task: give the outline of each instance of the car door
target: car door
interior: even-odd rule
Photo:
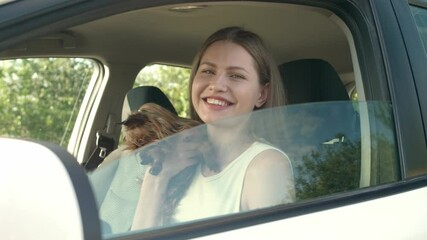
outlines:
[[[346,36],[349,56],[346,60],[350,61],[353,71],[355,88],[359,96],[357,102],[345,102],[345,109],[356,109],[358,131],[349,131],[359,137],[360,145],[350,148],[357,151],[357,171],[344,166],[341,172],[357,175],[357,186],[353,188],[309,195],[292,204],[285,204],[258,210],[200,220],[152,229],[103,235],[107,239],[151,239],[230,238],[301,238],[358,239],[363,238],[412,239],[423,239],[427,234],[423,223],[427,221],[427,208],[422,208],[427,197],[426,97],[426,56],[423,41],[424,26],[417,20],[424,11],[423,5],[415,1],[408,2],[395,0],[385,1],[366,1],[308,1],[242,2],[216,3],[200,2],[208,8],[233,6],[235,10],[248,5],[251,11],[266,9],[303,9],[305,14],[313,11],[325,21],[331,21],[343,31],[339,33]],[[144,14],[144,8],[158,7],[159,15],[169,20],[176,20],[167,8],[176,4],[187,4],[187,1],[148,2],[122,1],[45,1],[41,4],[25,1],[16,1],[0,7],[0,49],[6,50],[27,40],[61,30],[72,30],[92,21],[138,9]],[[287,138],[285,134],[280,136],[283,144],[291,152],[296,152],[293,158],[313,160],[310,149],[302,148],[312,140],[319,140],[320,150],[327,152],[345,141],[342,135],[334,135],[339,127],[342,104],[335,102],[320,103],[316,102],[285,106],[276,111],[294,120],[263,133],[267,137],[287,130],[296,132],[293,138]],[[105,127],[111,106],[121,106],[121,102],[111,100],[115,89],[107,84],[108,68],[102,68],[104,62],[100,59],[95,61],[101,68],[85,105],[81,109],[80,129],[75,134],[74,145],[68,149],[79,160],[85,159],[93,149],[96,131]],[[314,125],[327,134],[297,135],[320,121],[321,117],[329,117],[325,125]],[[312,172],[319,175],[320,169],[302,166],[297,175],[302,180]],[[122,95],[130,82],[117,85]],[[323,46],[311,35],[314,40],[305,46]],[[2,54],[1,59],[17,58],[20,54],[12,55]],[[279,30],[282,22],[274,22],[270,27]],[[344,181],[342,176],[329,180],[335,182]],[[247,20],[246,24],[256,27],[256,23]],[[286,38],[287,34],[277,31],[281,38]],[[128,67],[132,72],[139,68],[133,65]],[[387,142],[377,138],[385,134]],[[290,34],[297,34],[301,28],[297,28]],[[305,150],[301,157],[296,150]],[[334,168],[327,168],[325,172],[333,172]],[[318,109],[326,110],[317,116]],[[266,121],[274,119],[263,115]],[[89,186],[88,182],[82,181],[84,186]],[[305,113],[305,118],[296,118]],[[199,14],[204,18],[211,15]],[[268,27],[262,24],[259,29]],[[323,32],[316,32],[320,37]],[[44,56],[49,54],[41,51]]]

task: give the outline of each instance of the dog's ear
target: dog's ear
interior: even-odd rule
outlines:
[[[121,124],[125,126],[126,128],[131,129],[142,126],[146,123],[146,116],[143,114],[139,112],[132,114],[124,121],[119,124]]]

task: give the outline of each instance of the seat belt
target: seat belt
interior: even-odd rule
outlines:
[[[88,160],[84,165],[84,167],[87,171],[91,171],[98,167],[103,161],[107,155],[113,151],[114,149],[115,144],[115,140],[112,138],[108,137],[101,132],[103,131],[97,131],[96,136],[96,147],[95,149],[90,156]]]
[[[87,161],[83,163],[85,170],[89,172],[95,169],[104,161],[105,157],[113,151],[115,147],[115,139],[109,136],[114,133],[116,127],[118,127],[117,123],[116,115],[112,114],[109,114],[107,121],[105,132],[104,130],[98,130],[96,133],[96,145],[95,149],[92,153]]]

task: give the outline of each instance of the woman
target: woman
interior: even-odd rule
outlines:
[[[186,193],[179,203],[171,217],[171,222],[180,222],[276,205],[295,201],[295,197],[291,164],[286,154],[255,137],[250,127],[250,113],[255,110],[285,104],[285,97],[277,67],[260,38],[255,34],[237,27],[231,27],[217,31],[206,40],[194,62],[190,79],[190,89],[192,118],[206,123],[209,147],[205,152],[203,161],[198,163],[184,156],[170,164],[165,159],[162,171],[156,176],[146,173],[141,189],[140,196],[133,223],[132,229],[160,226],[166,222],[160,211],[169,180],[183,169],[194,164],[198,164],[195,175]]]
[[[196,135],[192,132],[184,131],[199,125],[199,121],[180,117],[168,109],[154,103],[149,102],[144,104],[138,108],[138,111],[133,112],[121,123],[124,127],[124,143],[119,158],[113,160],[108,164],[96,169],[89,177],[94,187],[96,197],[98,201],[100,219],[103,233],[115,233],[128,231],[130,229],[135,211],[139,198],[140,182],[148,167],[144,165],[151,164],[150,173],[155,175],[162,170],[162,157],[152,158],[152,154],[157,156],[162,155],[162,151],[166,152],[170,151],[177,152],[170,148],[179,147],[182,152],[184,146],[188,148],[189,144],[182,144],[182,148],[177,144],[173,143],[173,141],[180,143],[189,142],[182,138],[188,135],[188,140],[206,139],[205,136]],[[165,203],[162,207],[162,215],[171,216],[176,206],[177,202],[181,199],[191,180],[194,175],[194,167],[189,167],[175,175],[168,187]],[[158,147],[156,143],[163,139],[170,143],[169,147],[164,147],[165,141]],[[193,154],[198,152],[193,148],[187,151]],[[180,132],[182,133],[171,138],[170,136]],[[143,148],[143,151],[134,151],[138,148]],[[186,154],[187,158],[192,156]]]

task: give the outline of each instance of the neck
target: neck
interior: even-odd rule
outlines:
[[[205,158],[205,162],[203,170],[204,175],[212,175],[216,173],[220,172],[231,162],[235,159],[252,144],[253,140],[254,141],[250,134],[245,127],[241,127],[235,128],[230,132],[230,128],[224,128],[212,125],[208,125],[208,134],[211,145],[211,151],[207,152]]]

